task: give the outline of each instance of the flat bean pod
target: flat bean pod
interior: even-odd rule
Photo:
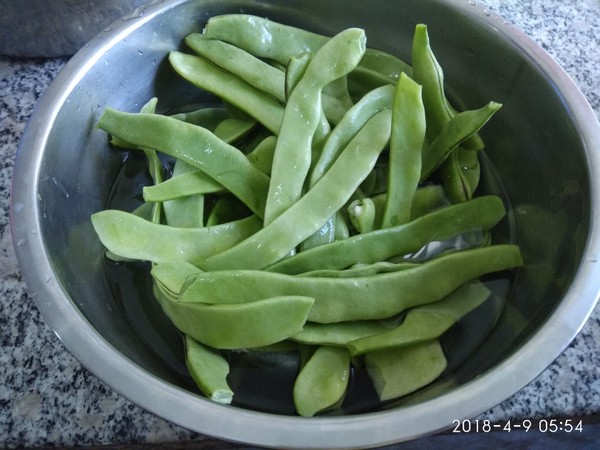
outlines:
[[[358,263],[373,263],[386,260],[394,256],[415,252],[431,241],[447,239],[470,230],[486,230],[497,224],[506,213],[502,200],[495,196],[482,196],[461,204],[453,205],[434,211],[405,224],[350,237],[346,239],[326,244],[304,251],[266,267],[266,271],[295,274],[321,269],[343,269]]]
[[[124,113],[107,107],[98,122],[98,127],[129,142],[148,148],[153,148],[202,170],[240,199],[259,217],[264,217],[265,200],[270,178],[253,166],[242,152],[223,141],[206,129],[161,115]]]
[[[376,320],[364,320],[360,321],[343,322],[323,324],[317,323],[307,322],[302,330],[290,337],[292,340],[306,344],[319,345],[340,346],[345,347],[349,342],[388,331],[389,327]]]
[[[421,179],[422,159],[422,151],[425,139],[426,121],[420,86],[410,79],[406,74],[402,74],[396,88],[392,118],[392,127],[390,143],[388,185],[386,200],[381,227],[385,228],[408,222],[411,217],[411,208],[415,192]]]
[[[324,86],[345,75],[357,65],[365,51],[366,39],[363,30],[352,28],[343,31],[329,40],[317,51],[309,62],[304,73],[293,90],[286,105],[273,159],[273,164],[264,220],[266,225],[271,222],[300,198],[311,163],[312,141],[322,115],[321,93]]]
[[[198,33],[193,33],[185,37],[185,42],[194,52],[226,70],[238,76],[252,86],[271,95],[283,103],[285,101],[284,78],[284,73],[280,70],[265,62],[244,50],[236,46],[217,39],[209,39],[205,35]]]
[[[314,53],[331,38],[299,28],[279,23],[265,18],[247,14],[228,14],[209,18],[203,33],[209,38],[220,39],[235,45],[260,58],[274,60],[285,66],[290,59],[304,53]],[[398,77],[401,71],[410,71],[408,64],[393,55],[382,51],[368,48],[366,52],[366,59],[361,64],[366,70],[362,74],[375,73],[377,78],[384,76],[392,80]]]
[[[262,222],[254,216],[234,222],[213,227],[193,228],[179,228],[153,223],[127,212],[115,210],[104,210],[92,215],[91,219],[94,229],[104,246],[111,252],[124,258],[149,261],[158,263],[181,259],[193,263],[231,247],[259,230]]]
[[[198,56],[185,54],[181,52],[174,51],[169,54],[169,60],[175,71],[192,84],[216,95],[220,98],[236,106],[262,124],[274,134],[278,134],[283,116],[284,109],[280,102],[268,94],[255,88],[236,76],[214,65]]]
[[[338,347],[321,346],[315,351],[298,375],[293,388],[293,398],[298,414],[305,417],[311,417],[338,404],[344,398],[350,378],[350,357],[346,349]]]
[[[229,365],[226,359],[215,350],[205,346],[197,341],[186,335],[185,340],[185,352],[186,365],[192,378],[204,395],[210,399],[219,403],[228,404],[232,402],[234,394],[227,382],[227,376],[229,373]]]
[[[250,302],[257,299],[283,295],[296,295],[314,298],[315,302],[309,313],[308,321],[326,323],[357,320],[381,319],[390,317],[412,307],[440,300],[466,282],[487,274],[521,266],[522,260],[519,248],[513,245],[495,245],[487,247],[450,253],[404,270],[372,276],[347,278],[303,277],[253,270],[223,270],[198,274],[180,295],[180,303],[239,303]]]
[[[434,381],[445,369],[447,365],[446,358],[440,345],[437,340],[430,340],[400,349],[389,349],[372,352],[365,355],[365,365],[380,400],[385,401],[400,397],[416,390]]]
[[[479,131],[502,105],[495,102],[491,102],[479,109],[461,112],[448,121],[437,136],[423,151],[423,155],[421,171],[421,180],[428,178],[433,172],[438,167],[442,164],[451,152],[467,139]]]
[[[415,307],[408,312],[403,322],[395,328],[376,334],[359,338],[346,344],[350,354],[354,356],[388,348],[396,348],[413,344],[424,341],[438,338],[466,314],[480,305],[492,294],[481,282],[471,282],[460,287],[440,301],[425,305]]]
[[[235,349],[259,347],[270,345],[286,339],[300,330],[306,321],[309,312],[314,302],[313,298],[286,295],[258,300],[242,304],[218,305],[213,305],[198,303],[186,303],[174,300],[168,296],[164,296],[159,300],[164,312],[181,332],[204,344],[216,349]]]

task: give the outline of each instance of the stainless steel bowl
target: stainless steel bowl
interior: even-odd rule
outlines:
[[[195,431],[228,440],[275,447],[300,448],[364,448],[408,440],[449,427],[454,419],[469,418],[489,409],[524,387],[557,357],[580,330],[598,300],[600,289],[600,127],[587,101],[564,71],[540,48],[519,31],[466,0],[385,1],[309,0],[292,1],[170,0],[139,10],[137,17],[114,23],[111,29],[92,39],[65,67],[39,103],[23,137],[15,165],[12,198],[12,225],[17,254],[28,287],[44,316],[68,349],[89,369],[119,393],[161,417]],[[119,153],[109,150],[105,134],[93,127],[105,105],[135,112],[149,97],[158,96],[164,110],[178,104],[182,98],[203,96],[173,75],[165,61],[168,50],[179,47],[183,35],[200,30],[209,16],[238,11],[260,15],[330,35],[347,26],[365,27],[370,44],[408,59],[414,24],[427,23],[453,97],[460,107],[476,107],[492,99],[504,103],[503,109],[486,128],[487,156],[502,180],[504,193],[512,201],[509,232],[522,247],[526,265],[518,274],[503,315],[491,333],[466,362],[422,394],[379,410],[342,416],[302,418],[216,404],[198,396],[182,378],[180,355],[151,300],[123,307],[135,291],[120,291],[107,281],[99,244],[90,225],[89,215],[103,208],[123,159]]]

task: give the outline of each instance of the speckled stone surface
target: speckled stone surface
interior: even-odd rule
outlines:
[[[30,60],[0,57],[0,447],[81,446],[116,444],[182,443],[191,441],[212,448],[233,448],[229,444],[216,442],[167,422],[141,409],[108,388],[78,363],[65,349],[43,320],[27,292],[16,263],[9,225],[9,193],[13,162],[21,134],[38,99],[65,63],[66,59]],[[600,2],[596,0],[485,0],[482,4],[523,30],[555,58],[574,79],[600,118]],[[600,306],[598,306],[581,332],[559,358],[529,385],[511,398],[479,417],[497,421],[531,418],[600,415]],[[449,445],[444,436],[429,444]],[[468,445],[456,436],[451,444]],[[592,435],[588,443],[598,443]]]

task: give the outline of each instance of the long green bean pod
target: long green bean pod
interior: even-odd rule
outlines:
[[[185,37],[185,42],[194,52],[226,70],[238,76],[254,87],[271,95],[283,103],[285,101],[284,80],[284,73],[280,70],[267,63],[244,50],[236,46],[217,39],[209,39],[205,35],[198,33],[193,33]]]
[[[293,397],[297,412],[302,416],[309,417],[335,406],[344,398],[350,378],[350,357],[346,349],[338,347],[321,346],[311,356],[298,375],[293,388]]]
[[[506,213],[502,200],[494,195],[475,198],[462,204],[453,205],[436,210],[403,225],[382,229],[326,244],[304,251],[266,267],[266,271],[295,274],[321,269],[343,269],[358,263],[373,263],[386,260],[394,256],[416,252],[431,241],[444,240],[469,231],[489,229],[498,223]]]
[[[470,110],[459,113],[444,125],[442,129],[435,139],[423,150],[423,155],[421,171],[421,180],[428,178],[434,170],[442,164],[451,152],[467,139],[477,133],[493,115],[501,108],[501,104],[494,102],[490,102],[481,108],[474,110]]]
[[[358,338],[347,343],[347,348],[353,356],[364,354],[373,351],[411,345],[415,343],[438,338],[465,315],[483,303],[492,294],[480,281],[468,283],[460,287],[443,299],[437,302],[413,308],[407,314],[403,322],[395,328],[384,331],[380,333]]]
[[[236,106],[262,124],[274,134],[278,134],[283,116],[284,109],[280,102],[270,95],[250,85],[243,80],[221,68],[212,64],[201,57],[176,51],[172,51],[169,55],[169,60],[175,71],[192,84],[211,93]]]
[[[94,229],[104,246],[111,252],[121,257],[158,263],[181,259],[193,263],[203,260],[212,255],[231,247],[259,230],[262,222],[255,216],[250,217],[233,222],[212,227],[192,228],[181,228],[153,223],[128,212],[115,210],[104,210],[92,215],[91,219]]]
[[[402,74],[397,84],[394,100],[389,156],[389,163],[388,186],[381,227],[385,228],[408,222],[411,217],[411,209],[413,198],[421,177],[422,155],[422,150],[425,139],[426,124],[424,108],[421,93],[421,86],[412,81],[406,74]]]
[[[259,217],[263,217],[266,197],[269,185],[269,177],[253,166],[242,152],[222,140],[206,129],[165,116],[157,115],[124,113],[107,107],[98,122],[98,127],[131,143],[145,147],[155,149],[181,160],[202,170],[239,198]]]
[[[347,29],[335,36],[319,49],[309,62],[305,72],[293,90],[287,102],[274,154],[272,171],[264,218],[265,224],[268,224],[297,201],[301,197],[306,177],[310,168],[312,149],[312,139],[322,116],[321,92],[324,86],[345,75],[357,65],[365,50],[366,40],[363,29]]]
[[[232,402],[234,394],[227,381],[227,376],[229,373],[229,364],[225,358],[213,349],[202,344],[187,335],[185,338],[185,355],[186,365],[192,378],[204,395],[210,399],[219,403],[228,404]]]
[[[314,53],[326,43],[331,38],[296,27],[283,24],[262,17],[246,14],[228,14],[209,18],[203,33],[209,38],[220,39],[235,45],[258,57],[276,61],[285,66],[290,59],[304,53]],[[383,77],[392,81],[398,78],[401,72],[410,72],[410,67],[407,63],[388,53],[378,50],[367,48],[364,60],[358,65],[364,69],[362,73],[363,77],[368,79],[369,74],[373,74],[377,80]],[[370,81],[371,85],[375,84]]]
[[[518,247],[513,245],[496,245],[480,248],[453,252],[404,270],[363,277],[302,277],[255,270],[222,270],[199,273],[180,294],[180,303],[208,303],[221,304],[250,302],[257,299],[283,295],[295,295],[314,298],[315,302],[308,316],[309,321],[321,323],[388,318],[412,307],[440,300],[463,284],[484,275],[522,266],[522,258]]]
[[[216,305],[197,303],[184,303],[165,295],[159,299],[163,310],[177,328],[183,333],[190,336],[198,341],[215,349],[236,349],[258,347],[274,344],[288,338],[302,329],[314,301],[312,298],[286,295],[262,299],[242,304]]]

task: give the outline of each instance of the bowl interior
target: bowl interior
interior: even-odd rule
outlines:
[[[41,149],[22,147],[19,156],[26,159],[32,151],[36,166],[35,197],[31,195],[36,221],[39,232],[52,272],[71,305],[114,350],[159,380],[187,391],[196,392],[183,363],[181,338],[164,317],[151,295],[143,267],[108,270],[89,218],[91,214],[106,207],[116,179],[121,180],[123,189],[134,188],[140,176],[135,158],[129,158],[123,173],[124,154],[109,147],[105,133],[94,126],[104,106],[135,112],[151,97],[158,97],[160,111],[168,111],[185,103],[210,102],[211,98],[178,78],[170,69],[165,57],[171,49],[181,48],[181,40],[188,32],[201,31],[208,17],[233,12],[255,14],[330,35],[352,25],[365,28],[369,46],[388,51],[408,61],[415,24],[427,23],[433,48],[443,68],[449,94],[458,109],[479,107],[491,100],[503,103],[503,107],[484,129],[486,164],[481,191],[498,192],[509,202],[509,217],[495,238],[519,243],[527,265],[517,274],[497,324],[469,358],[433,386],[399,403],[416,404],[450,391],[490,371],[518,349],[531,343],[532,337],[558,307],[577,273],[590,231],[591,185],[585,146],[576,123],[559,89],[530,54],[522,53],[514,40],[497,30],[493,19],[483,20],[480,12],[468,12],[467,2],[420,1],[360,2],[303,0],[291,2],[253,1],[173,1],[165,6],[153,6],[131,25],[120,23],[119,32],[102,33],[77,55],[61,76],[62,85],[48,92],[55,104],[47,105],[49,123],[31,122],[28,133],[44,130]],[[477,333],[477,320],[471,326],[453,338],[460,340]],[[252,408],[262,400],[250,399],[248,403]]]

